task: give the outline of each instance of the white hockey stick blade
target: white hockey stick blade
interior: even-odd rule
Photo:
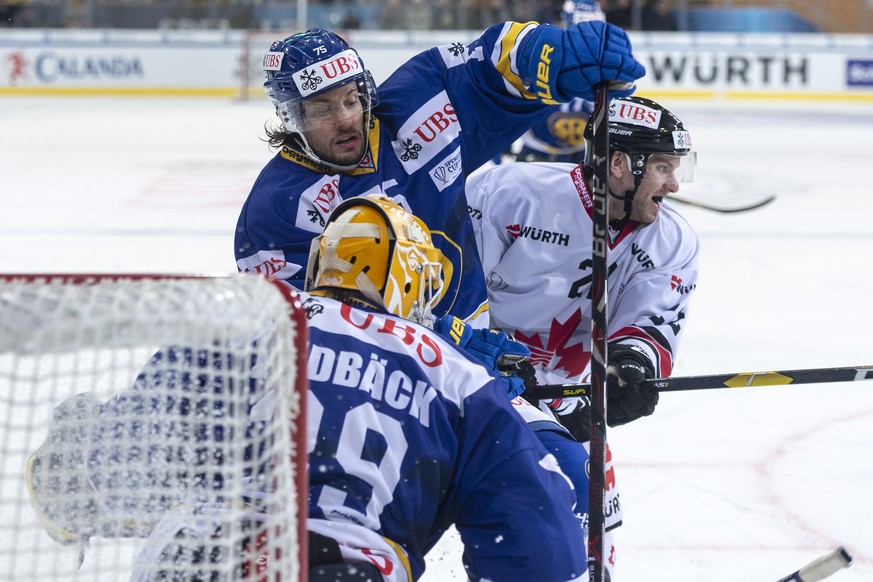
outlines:
[[[839,570],[850,567],[854,559],[843,547],[839,547],[832,552],[815,560],[787,577],[782,578],[777,582],[817,582],[826,579]]]

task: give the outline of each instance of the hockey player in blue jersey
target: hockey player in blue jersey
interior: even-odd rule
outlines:
[[[593,99],[593,87],[600,82],[613,82],[615,97],[633,92],[633,82],[644,74],[644,68],[631,56],[631,46],[625,31],[601,22],[584,22],[565,29],[546,24],[507,22],[490,27],[468,46],[458,43],[436,47],[413,57],[377,88],[358,53],[336,34],[315,28],[274,43],[264,57],[265,90],[276,110],[278,125],[267,129],[269,143],[280,150],[261,172],[241,210],[235,234],[235,253],[238,269],[267,274],[301,288],[310,241],[320,233],[331,210],[350,197],[374,192],[404,198],[410,209],[430,227],[436,247],[442,251],[449,284],[435,314],[451,313],[472,322],[487,311],[487,299],[464,194],[465,177],[499,153],[550,111],[549,106],[579,97]]]
[[[424,570],[424,556],[448,527],[454,523],[464,544],[464,560],[470,580],[587,580],[583,533],[572,511],[577,500],[566,477],[511,406],[502,383],[430,328],[431,308],[440,299],[444,283],[439,252],[431,244],[428,229],[422,222],[385,198],[357,197],[337,208],[312,248],[303,303],[309,315],[310,342],[309,379],[310,504],[308,525],[319,544],[340,549],[323,555],[339,555],[389,582],[418,579]],[[314,572],[344,566],[315,564]]]

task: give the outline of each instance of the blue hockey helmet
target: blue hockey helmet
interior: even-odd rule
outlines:
[[[605,15],[599,4],[596,0],[565,0],[562,7],[562,23],[565,28],[580,23],[594,20],[599,21],[606,21]]]
[[[378,101],[375,82],[357,52],[339,35],[321,28],[311,28],[305,32],[296,34],[273,43],[264,57],[263,67],[266,77],[264,89],[267,96],[273,104],[286,130],[299,135],[306,153],[317,161],[322,162],[307,144],[303,132],[310,129],[305,110],[305,100],[351,83],[355,83],[364,112],[364,126],[368,128],[371,111]]]

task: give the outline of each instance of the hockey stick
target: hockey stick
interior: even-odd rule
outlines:
[[[770,195],[759,201],[748,205],[731,207],[723,207],[715,206],[670,194],[667,200],[703,209],[720,213],[735,213],[749,211],[765,206],[776,199],[776,195]]]
[[[607,306],[608,246],[608,202],[609,116],[609,85],[604,82],[596,87],[594,110],[589,121],[593,128],[591,193],[592,205],[592,280],[591,285],[592,317],[591,340],[591,402],[590,429],[588,531],[588,565],[590,582],[603,582],[605,578],[605,515],[604,500],[605,496],[606,432],[606,383],[608,311]]]
[[[817,559],[793,573],[777,581],[778,582],[817,582],[825,579],[840,570],[851,566],[853,562],[852,556],[842,547],[839,547],[830,553]]]
[[[643,382],[661,392],[727,388],[739,388],[769,386],[782,386],[792,384],[828,383],[873,380],[873,365],[865,366],[803,369],[776,371],[765,371],[649,379]],[[582,396],[588,396],[591,391],[591,385],[583,383],[540,385],[533,389],[533,400]]]

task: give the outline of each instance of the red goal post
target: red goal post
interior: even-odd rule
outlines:
[[[244,102],[254,99],[266,99],[263,86],[265,79],[263,68],[263,57],[274,41],[283,39],[298,31],[294,29],[286,30],[248,30],[244,31],[241,38],[240,62],[240,73],[239,100]]]
[[[171,514],[204,516],[217,526],[198,549],[213,559],[199,561],[183,553],[172,562],[177,570],[191,568],[215,580],[305,581],[307,551],[306,382],[307,339],[305,314],[294,291],[283,283],[253,275],[189,276],[134,274],[6,274],[0,275],[0,536],[0,580],[127,580],[142,561],[143,549]],[[72,426],[81,419],[63,416],[64,405],[83,393],[101,404],[100,419],[106,410],[136,412],[136,417],[113,416],[108,430],[86,415],[87,431],[58,433],[58,426]],[[159,403],[152,409],[120,406],[128,401]],[[92,505],[75,503],[85,490]],[[66,536],[71,531],[89,532],[83,538]],[[74,443],[69,434],[89,434]]]

